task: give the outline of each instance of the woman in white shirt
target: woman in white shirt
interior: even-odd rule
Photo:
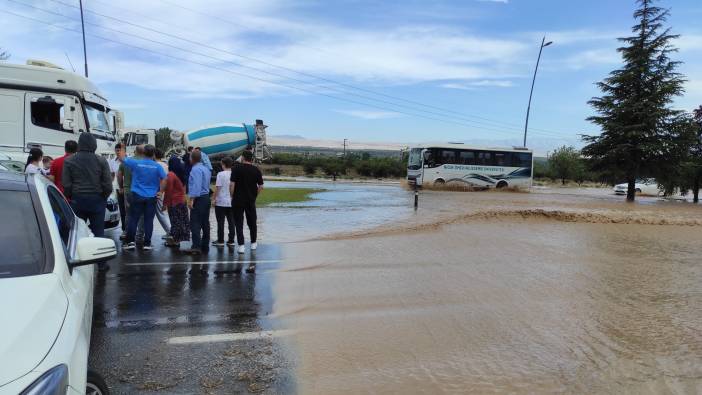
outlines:
[[[217,240],[213,241],[213,245],[220,247],[225,246],[224,237],[224,223],[226,218],[228,226],[228,237],[227,246],[235,246],[235,230],[230,191],[231,168],[233,164],[232,157],[224,157],[221,162],[222,170],[217,174],[215,186],[216,187],[215,196],[215,212],[217,223]]]
[[[37,148],[31,148],[29,154],[25,167],[25,174],[40,174],[44,175],[44,172],[42,164],[43,153],[41,149]]]

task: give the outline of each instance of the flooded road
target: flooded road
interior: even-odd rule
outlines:
[[[316,182],[274,182],[266,182],[266,188],[306,188],[323,189],[324,191],[312,195],[312,200],[304,202],[281,204],[259,210],[260,221],[259,230],[261,237],[269,242],[292,242],[327,236],[350,230],[367,230],[412,214],[411,196],[396,184],[379,184]]]
[[[284,262],[274,276],[273,317],[282,328],[295,332],[288,342],[297,362],[295,373],[299,393],[698,393],[702,392],[702,228],[701,207],[646,198],[633,206],[605,193],[546,191],[538,193],[464,193],[422,192],[418,214],[404,212],[372,229],[346,230],[321,240],[284,244]],[[406,202],[411,193],[397,192]]]

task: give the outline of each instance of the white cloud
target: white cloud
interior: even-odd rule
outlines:
[[[680,38],[677,39],[674,43],[680,50],[681,52],[690,51],[702,51],[702,34],[681,34]]]
[[[592,49],[579,52],[566,58],[563,62],[568,67],[574,70],[578,70],[589,67],[604,65],[616,65],[621,63],[622,61],[621,55],[613,48],[601,48],[599,49]]]
[[[392,118],[396,118],[402,115],[402,114],[396,112],[386,111],[360,110],[333,110],[336,112],[358,118],[369,120],[385,119]]]
[[[88,53],[92,79],[98,82],[122,82],[148,89],[178,91],[190,95],[221,95],[233,98],[296,92],[296,90],[273,85],[223,71],[186,63],[100,40],[90,36],[95,34],[200,63],[286,84],[297,84],[282,77],[235,66],[233,62],[304,80],[309,78],[234,55],[234,53],[263,60],[307,73],[354,83],[386,84],[405,84],[441,80],[494,79],[514,74],[510,66],[521,58],[526,48],[519,40],[485,37],[469,34],[457,29],[432,26],[401,26],[391,29],[362,30],[321,23],[298,21],[283,15],[290,3],[276,0],[233,2],[221,0],[209,0],[207,8],[192,0],[178,3],[232,20],[230,24],[176,7],[167,7],[159,1],[146,2],[133,0],[121,2],[117,11],[96,0],[88,8],[160,30],[230,52],[225,53],[89,14],[87,21],[197,52],[189,53],[88,25]],[[79,66],[82,56],[79,35],[52,26],[52,34],[40,42],[32,38],[38,29],[45,29],[40,24],[11,17],[15,28],[0,32],[0,41],[13,43],[13,58],[19,61],[29,58],[42,58],[66,64],[64,53],[55,49],[58,42],[67,43],[74,65]],[[15,11],[44,20],[64,23],[65,19],[17,6]],[[41,1],[34,5],[68,15],[77,10],[53,7],[53,3]],[[319,87],[306,85],[308,89],[319,91]],[[74,22],[70,22],[70,28],[79,28]]]
[[[441,87],[450,89],[473,90],[483,87],[509,88],[514,86],[513,82],[509,80],[477,80],[479,81],[463,82],[453,82],[445,83],[440,85]]]

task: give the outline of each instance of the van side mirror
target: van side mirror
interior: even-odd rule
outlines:
[[[78,240],[76,248],[76,256],[71,260],[70,264],[71,268],[103,262],[105,262],[117,256],[117,251],[116,246],[113,240],[107,238],[93,237],[85,237]]]

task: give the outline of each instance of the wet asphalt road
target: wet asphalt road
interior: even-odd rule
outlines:
[[[277,245],[260,245],[258,251],[240,255],[228,247],[220,248],[212,247],[207,255],[192,257],[163,246],[160,227],[156,224],[152,242],[155,247],[152,251],[124,251],[110,263],[111,269],[97,278],[94,301],[94,313],[89,366],[104,377],[113,394],[175,393],[180,394],[289,393],[294,391],[291,370],[284,351],[276,339],[263,332],[274,328],[268,319],[272,306],[271,282],[272,272],[279,264],[280,251]],[[245,273],[250,262],[257,262],[256,274]],[[203,338],[202,335],[224,335],[224,339]],[[120,231],[109,232],[117,240]],[[188,248],[190,243],[184,241],[181,248]],[[246,334],[243,339],[237,338],[238,334]]]

